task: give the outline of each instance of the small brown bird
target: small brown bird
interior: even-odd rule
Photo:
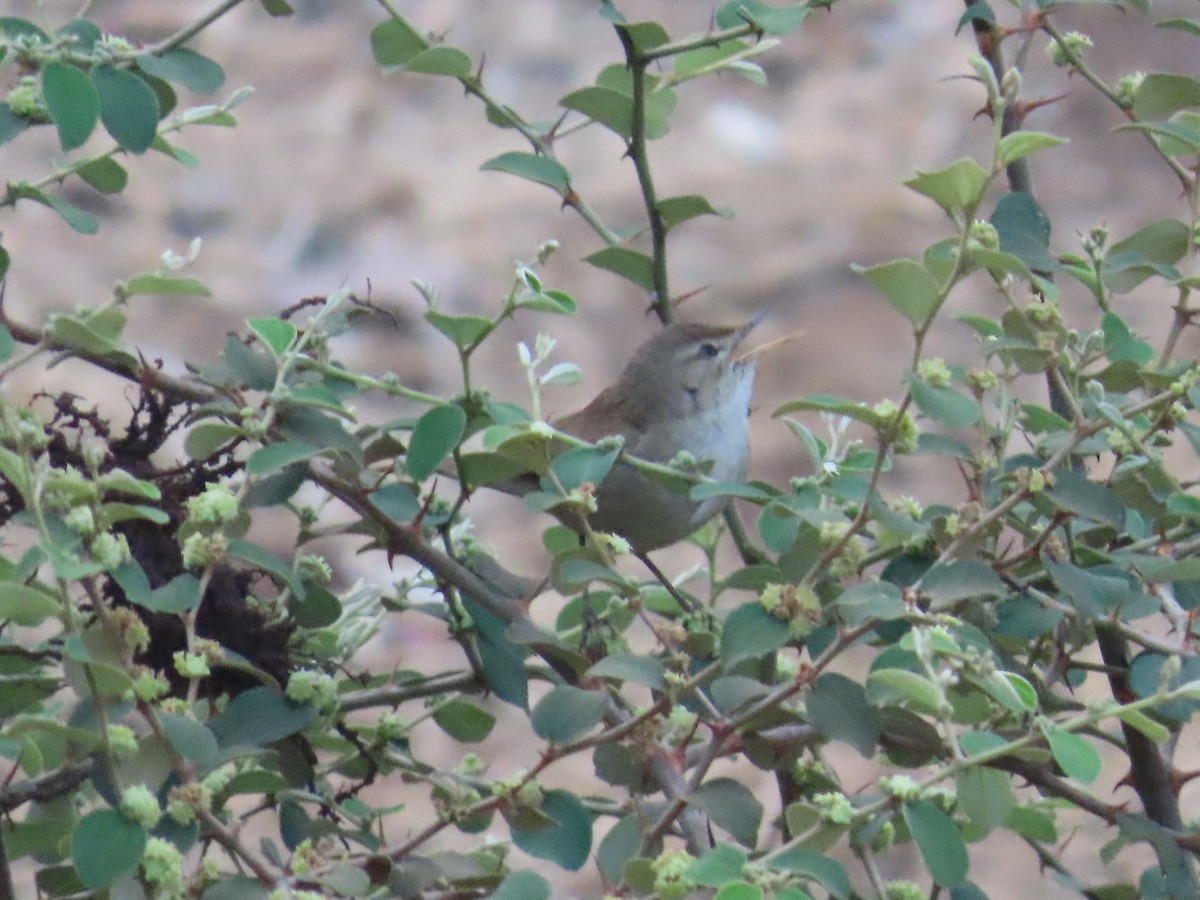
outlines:
[[[652,462],[668,462],[685,450],[701,464],[712,463],[707,475],[717,481],[738,481],[745,477],[749,450],[749,409],[756,363],[752,355],[735,356],[735,351],[760,319],[754,318],[741,325],[729,327],[689,323],[672,324],[640,346],[617,380],[582,409],[554,422],[557,429],[592,443],[612,434],[624,437],[624,453]],[[587,518],[592,530],[615,533],[627,539],[636,552],[643,554],[685,538],[727,506],[727,497],[697,501],[673,492],[619,461],[596,489],[597,510]],[[577,528],[579,521],[564,515],[564,523]]]

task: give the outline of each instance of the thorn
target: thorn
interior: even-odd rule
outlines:
[[[708,290],[712,284],[704,284],[692,290],[679,295],[673,298],[671,302],[673,306],[677,307]]]
[[[1024,100],[1020,101],[1016,104],[1017,120],[1023,123],[1027,115],[1035,110],[1062,100],[1069,96],[1070,92],[1065,92],[1056,96],[1039,98],[1031,100]]]
[[[571,110],[565,110],[558,119],[542,137],[548,146],[552,145],[556,139],[558,130],[565,121]]]

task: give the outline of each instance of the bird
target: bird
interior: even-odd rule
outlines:
[[[756,365],[755,354],[736,354],[743,341],[760,320],[758,316],[736,326],[683,323],[670,324],[639,346],[616,380],[582,409],[551,422],[557,429],[591,444],[613,434],[623,438],[623,454],[651,462],[667,463],[686,450],[711,479],[722,482],[739,481],[745,477],[749,454],[749,415]],[[613,533],[625,539],[639,556],[686,538],[727,506],[727,496],[696,500],[673,491],[620,460],[594,489],[596,508],[586,519],[592,531]],[[551,509],[567,526],[583,531],[577,510]]]

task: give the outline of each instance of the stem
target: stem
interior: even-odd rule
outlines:
[[[192,23],[180,29],[162,41],[147,48],[141,55],[161,55],[184,44],[197,34],[222,17],[244,1],[242,0],[224,0],[214,10]]]
[[[667,227],[658,207],[657,197],[647,151],[645,99],[646,91],[646,69],[651,59],[638,49],[627,29],[616,28],[625,52],[627,65],[631,73],[632,102],[630,132],[627,151],[634,164],[650,226],[653,294],[652,308],[663,324],[669,324],[673,318],[666,260],[666,245]]]

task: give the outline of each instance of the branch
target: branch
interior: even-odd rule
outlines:
[[[363,488],[341,479],[314,463],[309,465],[309,477],[360,515],[384,530],[390,550],[413,559],[439,578],[457,587],[491,614],[521,633],[524,642],[547,663],[552,670],[568,684],[579,685],[580,673],[571,663],[578,656],[554,635],[535,623],[528,614],[525,604],[498,594],[461,563],[425,542],[418,531],[394,521],[375,506]],[[651,752],[647,761],[657,781],[669,799],[680,801],[688,794],[687,785],[677,768],[660,753]],[[700,811],[689,807],[681,819],[691,852],[700,853],[709,846],[707,820]],[[631,716],[611,700],[604,719],[611,728],[622,726]]]
[[[179,378],[163,373],[160,369],[141,361],[131,361],[132,357],[127,358],[83,353],[79,348],[48,340],[42,330],[10,318],[0,304],[0,324],[10,332],[17,341],[48,351],[62,351],[116,375],[158,392],[171,399],[181,402],[204,403],[219,399],[221,395],[214,389],[197,382]]]
[[[664,324],[669,324],[673,317],[666,260],[666,246],[667,226],[659,210],[656,192],[647,151],[645,99],[646,91],[646,69],[651,61],[636,45],[628,29],[617,26],[616,30],[623,47],[631,77],[632,108],[627,152],[635,167],[650,228],[652,248],[653,309]]]
[[[14,783],[0,790],[0,813],[9,813],[29,802],[48,802],[72,792],[101,769],[99,758],[94,757],[85,762],[70,764],[32,779]]]

